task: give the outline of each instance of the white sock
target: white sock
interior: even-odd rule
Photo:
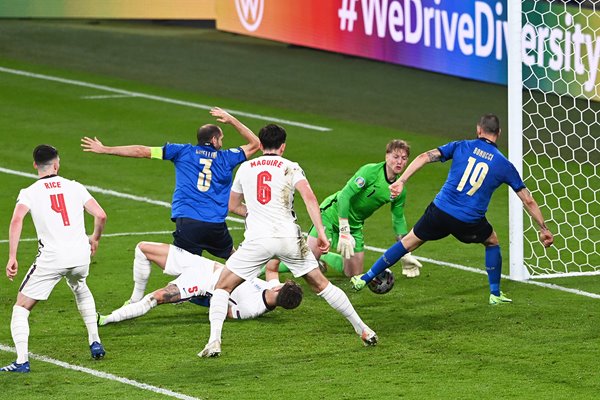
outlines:
[[[97,316],[94,298],[85,281],[81,281],[75,286],[70,286],[75,296],[76,304],[88,331],[88,336],[89,344],[96,342],[100,342],[97,323]]]
[[[28,344],[29,328],[28,319],[30,311],[23,307],[15,305],[13,308],[11,323],[11,330],[12,336],[17,352],[17,363],[21,364],[28,361]]]
[[[151,294],[147,294],[142,300],[135,303],[131,303],[118,309],[113,311],[106,319],[102,325],[118,322],[130,319],[136,318],[145,314],[157,305],[157,302]]]
[[[330,282],[325,289],[317,294],[327,301],[329,305],[340,313],[351,323],[357,334],[361,335],[363,329],[367,327],[358,315],[349,300],[346,294],[339,288]]]
[[[133,274],[134,286],[132,294],[130,300],[132,303],[140,301],[144,296],[145,291],[146,287],[151,271],[151,264],[150,262],[138,246],[136,246],[135,251],[135,255],[133,265]]]
[[[211,297],[209,313],[210,329],[210,337],[208,343],[210,343],[217,339],[221,343],[221,337],[222,327],[227,315],[229,298],[230,293],[223,289],[217,289],[213,291],[213,296]]]

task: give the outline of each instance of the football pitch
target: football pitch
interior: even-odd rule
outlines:
[[[86,185],[108,214],[106,229],[90,268],[89,283],[99,312],[109,313],[131,295],[133,250],[140,240],[171,243],[170,203],[175,173],[170,162],[121,158],[85,153],[80,149],[80,137],[96,136],[107,145],[183,143],[193,142],[198,125],[213,122],[207,110],[212,106],[225,107],[256,132],[268,122],[281,123],[288,131],[287,157],[301,164],[319,200],[340,189],[362,164],[383,161],[386,143],[393,138],[406,139],[412,146],[411,157],[452,140],[473,136],[478,117],[485,112],[497,113],[506,127],[506,88],[198,28],[129,23],[0,21],[0,229],[0,255],[7,260],[9,224],[17,193],[35,179],[31,153],[36,144],[47,143],[59,148],[62,175]],[[387,399],[596,398],[600,388],[597,366],[600,358],[600,276],[553,279],[540,285],[503,280],[502,289],[515,301],[511,306],[487,306],[488,285],[483,265],[484,248],[446,239],[424,245],[414,253],[425,261],[419,279],[404,279],[396,265],[396,286],[387,295],[351,291],[348,279],[332,273],[329,278],[346,292],[359,314],[379,335],[380,344],[366,349],[347,322],[303,284],[305,296],[300,308],[290,311],[278,309],[252,321],[227,321],[224,326],[222,358],[197,358],[209,335],[208,309],[189,304],[159,306],[142,318],[99,328],[108,355],[101,362],[90,359],[85,329],[68,286],[60,282],[47,302],[39,302],[30,315],[31,374],[0,374],[2,398],[53,399],[169,399],[266,399],[280,396],[292,399]],[[13,281],[0,277],[0,366],[14,361],[9,320],[19,285],[37,251],[32,219],[27,216],[19,249],[19,276]],[[428,165],[409,182],[406,215],[412,226],[445,180],[448,164]],[[369,266],[394,242],[389,207],[384,207],[367,221],[365,265]],[[503,249],[504,273],[508,274],[508,190],[500,188],[493,199],[487,216],[497,231]],[[243,221],[235,217],[227,221],[236,244],[243,240]],[[154,267],[147,289],[163,287],[170,279]],[[233,129],[225,126],[225,148],[243,143]],[[304,231],[311,226],[300,197],[295,206]],[[506,153],[506,137],[499,146]]]

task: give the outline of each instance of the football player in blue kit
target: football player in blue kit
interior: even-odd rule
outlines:
[[[538,205],[531,195],[513,164],[498,150],[496,142],[500,133],[499,117],[490,113],[481,117],[477,126],[477,139],[471,140],[455,141],[421,154],[410,164],[400,178],[389,187],[393,198],[403,191],[404,185],[412,175],[425,165],[432,162],[452,160],[452,164],[445,184],[410,232],[385,252],[366,273],[352,277],[351,284],[355,290],[360,290],[383,270],[395,264],[406,253],[414,250],[427,241],[438,240],[450,235],[464,243],[482,243],[485,247],[485,262],[490,288],[489,304],[494,305],[513,302],[500,289],[502,260],[498,237],[485,216],[492,194],[504,182],[512,188],[523,203],[524,207],[539,227],[539,239],[546,248],[553,244],[553,235],[548,229]]]
[[[173,233],[174,245],[196,255],[202,255],[204,249],[218,258],[227,259],[233,251],[233,242],[225,221],[228,210],[228,204],[234,169],[240,164],[250,158],[259,148],[259,141],[252,131],[224,110],[216,107],[209,111],[219,122],[232,125],[248,143],[236,148],[222,149],[224,134],[219,126],[211,124],[202,125],[197,131],[197,145],[168,143],[161,147],[151,147],[138,145],[124,146],[105,146],[96,138],[83,137],[82,144],[83,151],[127,157],[160,159],[170,161],[174,163],[176,181],[172,201],[171,219],[175,222],[176,228]]]

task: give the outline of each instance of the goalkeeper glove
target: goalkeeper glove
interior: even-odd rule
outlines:
[[[409,278],[414,278],[420,276],[420,269],[422,265],[410,252],[406,254],[401,258],[402,268],[402,274]]]
[[[339,218],[339,238],[338,243],[337,250],[343,257],[347,259],[351,258],[354,254],[355,241],[353,237],[350,233],[350,229],[348,219],[344,218]]]

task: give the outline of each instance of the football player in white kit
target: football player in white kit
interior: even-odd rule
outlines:
[[[38,172],[39,179],[28,187],[20,191],[10,225],[9,234],[9,258],[6,268],[7,277],[12,281],[18,271],[17,251],[25,215],[30,211],[36,230],[39,244],[37,257],[22,282],[12,314],[11,325],[11,332],[17,353],[17,360],[11,364],[0,369],[7,372],[29,372],[28,349],[29,326],[28,319],[30,312],[38,301],[47,299],[56,284],[64,277],[75,296],[76,303],[88,331],[88,337],[92,358],[97,359],[104,357],[105,351],[100,341],[96,320],[96,311],[94,299],[86,283],[91,255],[95,254],[106,220],[105,212],[84,186],[77,182],[63,178],[57,175],[60,166],[58,152],[54,147],[47,145],[39,145],[33,151],[34,165]],[[85,235],[84,210],[94,217],[94,231],[90,237]]]
[[[272,124],[262,128],[259,134],[263,156],[245,162],[240,166],[233,183],[229,204],[229,210],[246,218],[245,238],[237,251],[228,259],[214,290],[209,311],[210,329],[210,337],[206,346],[198,355],[202,357],[215,357],[221,354],[221,331],[228,309],[228,300],[231,292],[245,280],[250,280],[258,275],[262,266],[272,258],[277,258],[284,262],[295,277],[303,277],[315,292],[324,299],[335,309],[347,318],[365,345],[376,345],[378,336],[361,320],[344,292],[329,281],[318,268],[318,263],[308,246],[296,221],[293,200],[295,189],[299,192],[306,206],[309,215],[318,233],[317,244],[322,252],[327,252],[330,246],[325,233],[317,200],[300,166],[296,163],[282,157],[285,148],[286,132],[282,127]]]
[[[98,315],[98,325],[103,326],[109,324],[139,317],[145,314],[157,305],[187,301],[200,305],[208,306],[212,292],[224,266],[222,264],[169,244],[149,242],[139,242],[135,250],[134,269],[135,285],[134,292],[125,305],[106,316]],[[286,309],[298,308],[302,300],[302,289],[296,282],[289,280],[283,284],[279,282],[277,272],[268,271],[267,281],[257,278],[244,282],[233,291],[229,300],[228,317],[232,319],[246,319],[255,318],[280,306]],[[150,272],[150,261],[158,265],[167,275],[178,276],[172,281],[165,287],[157,290],[139,299],[139,291],[143,294]]]

